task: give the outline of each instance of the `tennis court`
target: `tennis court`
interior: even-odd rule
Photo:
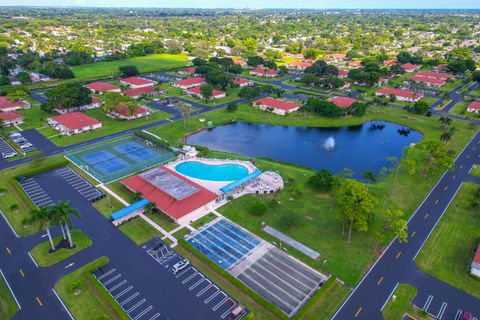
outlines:
[[[155,140],[150,140],[143,136],[139,136],[132,134],[119,138],[105,141],[65,152],[66,157],[71,161],[103,183],[107,183],[143,170],[169,161],[175,157],[175,153]]]

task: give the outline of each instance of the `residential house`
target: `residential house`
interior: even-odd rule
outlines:
[[[301,106],[301,104],[269,97],[265,97],[252,102],[253,106],[262,110],[269,111],[279,115],[285,115],[293,112],[298,111]]]
[[[390,88],[385,88],[381,89],[376,92],[376,96],[391,97],[389,96],[394,95],[396,100],[403,101],[414,102],[418,101],[424,97],[425,96],[421,93],[416,92],[411,90],[402,89]]]
[[[185,93],[190,96],[196,97],[197,98],[202,99],[204,98],[202,93],[201,92],[201,87],[197,87],[199,86],[191,88],[185,90]],[[214,99],[218,99],[226,97],[226,93],[224,91],[216,90],[214,89],[212,92],[212,98]]]
[[[120,82],[122,85],[126,85],[133,89],[148,87],[152,86],[156,83],[152,80],[151,80],[139,77],[130,77],[122,79],[121,78]]]
[[[102,127],[102,123],[96,119],[89,116],[81,112],[73,112],[69,113],[60,115],[47,119],[48,123],[56,130],[65,135],[69,135],[76,134],[100,128]]]
[[[262,77],[269,78],[273,78],[278,76],[279,72],[278,70],[262,68],[263,67],[259,67],[259,68],[252,69],[249,73],[252,75]]]
[[[97,81],[99,82],[94,82],[84,85],[85,88],[87,88],[93,92],[97,93],[110,92],[120,92],[121,90],[119,87],[105,82],[103,82]]]
[[[195,87],[200,86],[206,83],[206,82],[205,78],[201,77],[191,77],[193,78],[182,79],[184,80],[179,80],[173,83],[173,86],[184,90]]]
[[[329,101],[333,103],[338,107],[343,108],[348,108],[354,103],[359,101],[356,99],[351,98],[347,97],[337,96],[338,97],[334,97],[328,100]]]
[[[0,112],[0,119],[3,123],[3,125],[7,127],[13,125],[17,125],[23,123],[24,118],[25,117],[21,115],[14,111],[7,111],[5,112]]]
[[[478,113],[480,113],[480,102],[472,102],[472,104],[471,102],[467,108],[467,112]]]
[[[23,100],[13,101],[9,100],[6,96],[1,96],[0,99],[0,111],[6,112],[9,111],[14,111],[19,109],[30,108],[30,104],[27,101]]]

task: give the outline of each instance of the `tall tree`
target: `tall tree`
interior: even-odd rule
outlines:
[[[48,238],[51,246],[51,250],[54,251],[56,249],[50,232],[50,228],[52,224],[53,213],[50,206],[43,206],[45,207],[35,208],[30,212],[31,216],[23,221],[28,224],[35,223],[39,223],[40,230],[46,230]]]
[[[67,235],[70,247],[72,248],[74,246],[71,235],[70,231],[71,223],[70,216],[80,217],[80,213],[75,209],[71,207],[71,201],[60,201],[51,207],[52,212],[52,216],[65,228]]]

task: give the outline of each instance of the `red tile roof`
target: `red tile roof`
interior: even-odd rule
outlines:
[[[418,82],[422,82],[434,84],[440,86],[444,85],[445,83],[445,81],[440,79],[429,77],[418,75],[416,75],[409,78],[412,80]]]
[[[248,84],[253,83],[253,81],[249,79],[241,78],[237,78],[233,80],[233,83],[237,85]]]
[[[191,77],[193,78],[182,79],[184,80],[179,80],[175,82],[175,85],[183,87],[184,86],[188,86],[201,84],[205,83],[205,78],[201,77]]]
[[[266,97],[257,100],[253,102],[253,104],[258,105],[262,105],[266,107],[271,107],[277,109],[286,110],[286,111],[300,107],[301,105],[296,103],[282,100],[276,99],[270,97]]]
[[[306,68],[312,66],[312,63],[307,62],[303,61],[294,61],[292,62],[288,62],[287,64],[288,66],[292,66],[302,68]]]
[[[387,66],[393,65],[399,62],[397,61],[399,60],[394,59],[390,59],[388,60],[384,60],[383,63],[386,67]]]
[[[424,94],[415,92],[416,91],[402,89],[388,88],[384,88],[377,91],[377,94],[382,95],[388,95],[393,94],[398,97],[403,97],[413,99],[414,97],[416,98],[420,98],[424,96],[422,95]]]
[[[327,55],[333,57],[335,58],[342,59],[343,59],[347,58],[347,54],[343,53],[333,53],[331,54]]]
[[[470,104],[467,109],[480,110],[480,102],[474,102],[470,103]]]
[[[257,68],[250,71],[251,74],[255,74],[270,75],[278,75],[278,70],[270,69],[268,70],[264,68]]]
[[[233,60],[233,64],[240,65],[247,65],[247,62],[243,60]]]
[[[57,122],[64,127],[70,130],[74,130],[92,126],[94,125],[101,124],[101,122],[81,112],[73,112],[53,117],[52,120]]]
[[[156,204],[159,209],[174,219],[178,219],[203,206],[215,200],[218,196],[214,193],[170,169],[164,166],[160,166],[161,169],[184,181],[198,189],[198,191],[187,197],[181,200],[178,200],[173,197],[142,178],[141,176],[137,175],[124,179],[120,182],[134,192],[140,192],[144,198]]]
[[[127,105],[122,103],[117,105],[113,108],[113,111],[118,114],[126,117],[130,116],[129,111],[129,109]],[[149,112],[149,110],[145,108],[137,106],[133,111],[132,115],[139,115],[144,114]]]
[[[0,120],[12,121],[15,120],[23,119],[25,117],[21,115],[14,111],[8,111],[6,112],[0,112]]]
[[[194,74],[196,72],[196,68],[194,67],[190,67],[186,69],[185,72],[190,74]]]
[[[94,91],[110,91],[117,90],[120,88],[116,86],[105,82],[93,82],[85,85],[83,86]]]
[[[418,69],[420,67],[417,65],[412,64],[408,63],[405,63],[407,64],[402,64],[401,67],[403,70],[408,71],[414,71]]]
[[[127,78],[121,79],[121,82],[130,85],[153,85],[154,83],[154,81],[147,79],[139,77],[129,77]]]
[[[350,72],[348,69],[339,69],[338,71],[338,75],[341,76],[348,76]]]
[[[192,93],[200,95],[202,94],[201,91],[201,87],[197,86],[197,87],[190,88],[186,90],[188,93]],[[225,94],[225,92],[218,90],[213,89],[212,95],[213,97]]]
[[[442,80],[446,80],[450,78],[453,78],[454,76],[453,74],[437,72],[429,71],[421,71],[423,72],[419,72],[415,75],[425,77],[434,78]]]
[[[354,60],[356,61],[352,61],[348,62],[348,64],[349,66],[358,67],[362,66],[362,62],[359,60]]]
[[[155,89],[153,85],[152,86],[142,87],[133,89],[125,90],[121,92],[122,94],[127,95],[131,97],[135,97],[138,96],[143,93],[151,93],[155,91]]]
[[[358,100],[352,98],[346,97],[337,96],[328,100],[333,103],[338,107],[342,108],[346,108],[350,107],[353,103],[357,102]]]
[[[0,99],[0,110],[4,109],[8,109],[16,107],[23,107],[24,105],[25,104],[21,101],[11,101],[5,96],[1,96]]]

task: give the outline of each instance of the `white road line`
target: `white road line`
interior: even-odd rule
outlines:
[[[97,280],[99,280],[99,281],[105,277],[116,271],[116,269],[114,268],[112,269],[107,272],[103,274],[98,277],[97,276]]]
[[[122,280],[121,282],[112,288],[107,290],[109,291],[110,292],[111,292],[124,285],[127,281],[128,280]]]
[[[0,209],[0,213],[4,219],[7,223],[10,228],[14,234],[16,238],[19,238],[19,236],[15,231],[5,216],[1,210]]]
[[[198,281],[191,286],[189,288],[190,291],[197,287],[197,286],[206,280],[204,277]]]
[[[146,302],[146,299],[143,299],[141,300],[125,312],[128,314],[133,311],[141,305]]]
[[[120,297],[124,294],[131,290],[132,288],[133,290],[133,286],[129,286],[129,287],[121,292],[115,296],[114,295],[114,299],[116,299]]]
[[[16,303],[19,309],[22,309],[20,304],[11,287],[6,278],[1,269],[0,268],[0,273],[12,295],[13,296]]]
[[[209,285],[196,294],[197,297],[199,297],[204,293],[210,288],[213,286],[213,287],[217,287],[215,285],[211,284]]]
[[[158,313],[156,314],[149,319],[150,320],[154,320],[160,316],[160,313]]]
[[[459,320],[462,314],[463,314],[462,310],[457,310],[457,312],[455,316],[454,320]]]
[[[228,300],[228,296],[224,293],[222,292],[225,296],[219,303],[212,308],[213,311],[215,311],[224,303]]]
[[[215,298],[220,292],[220,290],[218,290],[210,296],[205,300],[204,301],[205,304],[207,304]]]
[[[434,296],[430,295],[429,296],[427,299],[423,308],[423,310],[427,311],[429,306],[430,306],[432,299],[433,301],[433,297]]]
[[[182,281],[182,284],[186,284],[188,282],[197,275],[200,273],[196,272],[194,273],[187,278]]]
[[[130,301],[139,295],[139,292],[134,293],[132,296],[131,296],[125,300],[121,303],[120,304],[119,302],[120,306],[122,306]]]
[[[441,307],[437,316],[437,319],[442,319],[444,313],[448,304],[445,302],[443,302]]]
[[[38,269],[38,265],[32,256],[31,256],[30,252],[27,252],[28,255],[33,262]]]
[[[108,280],[104,283],[101,284],[105,287],[109,284],[116,280],[122,276],[121,274],[117,274],[117,275]]]
[[[74,320],[74,318],[67,307],[66,306],[63,301],[59,296],[53,287],[52,290],[57,298],[60,302],[64,308],[67,312],[71,319]]]
[[[135,320],[136,320],[140,318],[152,309],[154,308],[151,305],[148,307],[140,313],[134,318],[132,319]]]
[[[383,305],[381,309],[382,312],[387,303],[390,299],[393,294],[397,288],[399,284],[400,283],[397,283],[391,292]]]

